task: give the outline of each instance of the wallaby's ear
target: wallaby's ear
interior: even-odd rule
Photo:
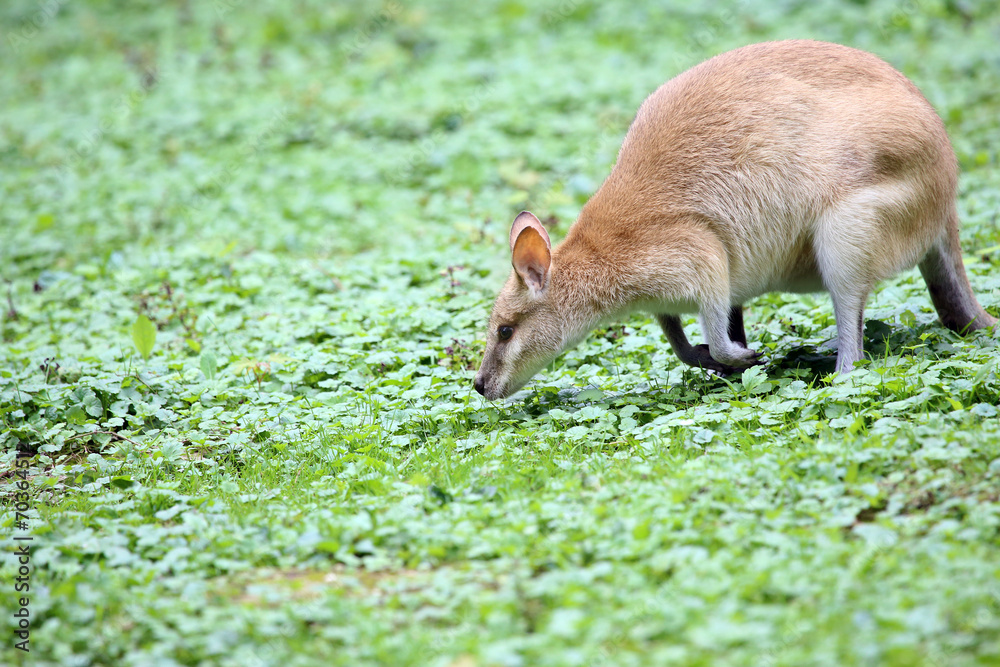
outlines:
[[[546,286],[548,281],[551,258],[551,243],[546,231],[538,219],[531,212],[524,211],[517,216],[511,228],[510,239],[513,267],[524,282],[533,296],[538,297]]]

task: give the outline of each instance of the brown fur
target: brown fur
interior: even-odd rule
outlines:
[[[552,251],[544,227],[529,213],[519,215],[511,241],[515,269],[494,304],[484,361],[474,386],[488,398],[507,397],[563,349],[576,344],[597,324],[640,309],[657,315],[672,346],[684,362],[726,372],[755,363],[758,355],[745,347],[741,304],[767,291],[831,291],[839,333],[838,371],[847,372],[861,356],[863,308],[875,283],[919,262],[941,320],[956,331],[989,327],[996,323],[975,300],[962,266],[955,208],[957,164],[942,122],[914,85],[885,62],[868,53],[833,44],[798,40],[753,45],[716,56],[667,82],[642,103],[609,177],[585,206],[563,242]],[[708,346],[691,346],[684,335],[678,314],[699,311]],[[498,341],[497,330],[502,324],[515,327],[511,340]],[[524,236],[531,253],[515,249],[516,236]],[[527,266],[544,266],[543,275],[532,279]]]

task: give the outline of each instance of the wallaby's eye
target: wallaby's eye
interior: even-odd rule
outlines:
[[[505,341],[511,338],[514,331],[513,327],[507,325],[503,325],[498,328],[498,336],[501,341]]]

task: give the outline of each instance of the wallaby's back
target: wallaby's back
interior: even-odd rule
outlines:
[[[797,40],[752,45],[714,57],[665,83],[642,104],[623,144],[614,171],[587,206],[594,214],[581,216],[581,233],[593,233],[604,247],[633,236],[645,243],[669,242],[670,223],[680,216],[699,221],[720,238],[727,252],[734,303],[771,290],[811,290],[822,288],[817,241],[853,243],[853,235],[872,251],[863,266],[866,281],[874,282],[916,263],[947,227],[956,187],[956,162],[942,123],[918,89],[891,66],[871,54],[835,44]],[[851,209],[859,211],[863,221],[845,214]]]

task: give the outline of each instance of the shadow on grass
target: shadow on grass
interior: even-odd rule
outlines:
[[[683,367],[679,381],[666,385],[645,385],[626,392],[605,391],[592,386],[559,389],[541,386],[521,390],[507,402],[506,406],[536,418],[554,408],[577,408],[585,405],[606,402],[634,404],[644,410],[656,409],[656,404],[669,403],[679,408],[701,403],[704,396],[725,388],[731,383],[741,381],[739,372],[725,378],[691,367]],[[837,353],[835,340],[831,347],[806,344],[788,348],[784,354],[772,356],[765,366],[766,373],[769,379],[791,378],[815,385],[835,372]],[[864,346],[866,357],[875,363],[887,356],[912,357],[917,349],[925,345],[924,334],[929,332],[947,336],[948,332],[935,322],[913,326],[894,326],[878,320],[866,320],[864,334]]]

